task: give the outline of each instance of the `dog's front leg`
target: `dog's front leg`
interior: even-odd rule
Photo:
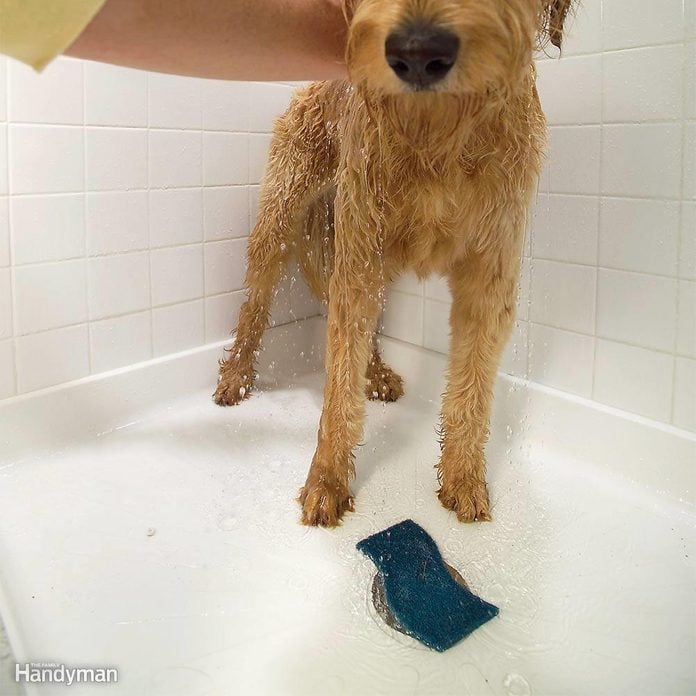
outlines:
[[[381,257],[376,236],[366,229],[358,216],[344,210],[336,214],[336,245],[335,266],[330,282],[327,336],[326,377],[323,408],[318,435],[318,444],[306,482],[300,493],[303,524],[331,527],[338,525],[344,511],[354,509],[348,480],[354,475],[353,450],[362,437],[367,366],[372,350],[372,337],[381,305],[382,284]]]
[[[449,278],[452,297],[448,385],[443,399],[441,423],[442,433],[442,451],[437,473],[441,484],[438,496],[445,507],[456,512],[459,521],[490,520],[484,448],[488,435],[490,409],[494,382],[501,353],[514,321],[518,263],[514,258],[504,260],[499,256],[492,258],[474,257],[467,259],[465,267],[455,268]]]

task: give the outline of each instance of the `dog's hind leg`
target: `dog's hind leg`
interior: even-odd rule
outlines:
[[[268,201],[261,209],[258,221],[250,237],[247,252],[247,269],[245,282],[247,289],[247,298],[241,308],[233,345],[229,350],[229,358],[220,362],[219,381],[213,397],[216,403],[223,406],[236,404],[249,396],[255,377],[254,363],[261,339],[267,325],[271,303],[274,295],[274,291],[286,262],[291,239],[291,232],[274,202]]]
[[[291,252],[295,248],[310,205],[325,188],[333,184],[332,162],[321,139],[322,115],[315,102],[305,96],[296,100],[282,119],[278,122],[269,157],[258,219],[248,243],[246,278],[247,298],[241,308],[233,345],[229,350],[229,358],[220,362],[219,381],[213,399],[220,405],[233,405],[248,397],[255,379],[254,362],[268,321],[270,308],[280,276]]]
[[[380,400],[386,402],[390,402],[398,400],[404,393],[402,377],[398,374],[388,365],[384,362],[380,352],[376,335],[374,335],[372,341],[372,353],[368,363],[366,375],[367,379],[366,392],[368,399],[373,400]]]
[[[484,448],[488,436],[489,418],[494,381],[501,353],[514,321],[518,264],[516,257],[505,259],[485,259],[471,255],[463,268],[457,268],[449,275],[453,299],[450,320],[452,335],[449,356],[448,385],[443,399],[441,422],[441,458],[437,468],[441,487],[437,495],[445,507],[456,512],[458,519],[465,522],[490,519]]]

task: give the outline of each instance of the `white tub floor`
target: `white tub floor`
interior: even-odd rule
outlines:
[[[210,389],[189,394],[132,425],[43,456],[0,465],[0,567],[4,614],[17,659],[120,668],[117,687],[35,687],[29,694],[71,693],[185,696],[253,694],[459,694],[523,696],[527,694],[687,694],[696,691],[694,517],[592,468],[528,460],[521,450],[506,454],[504,440],[493,439],[489,459],[493,522],[461,526],[436,500],[437,407],[410,394],[398,404],[369,404],[365,443],[357,455],[356,509],[336,531],[300,527],[295,498],[312,456],[321,402],[321,376],[310,375],[265,392],[234,408],[220,409],[210,401]],[[416,520],[434,536],[447,562],[459,569],[475,592],[501,607],[500,616],[442,655],[384,627],[367,600],[374,566],[354,548],[359,539],[407,517]]]

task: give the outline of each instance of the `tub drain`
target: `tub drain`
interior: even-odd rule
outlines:
[[[378,572],[373,579],[371,590],[373,604],[379,616],[388,626],[401,633],[409,635],[408,631],[400,624],[386,602],[383,578]],[[447,563],[443,563],[452,577],[459,585],[468,590],[469,590],[467,583],[458,571]]]

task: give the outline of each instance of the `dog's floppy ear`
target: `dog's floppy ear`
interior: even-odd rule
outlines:
[[[542,23],[542,40],[548,38],[553,45],[560,49],[562,44],[563,36],[564,23],[571,8],[575,3],[574,0],[544,0]]]

